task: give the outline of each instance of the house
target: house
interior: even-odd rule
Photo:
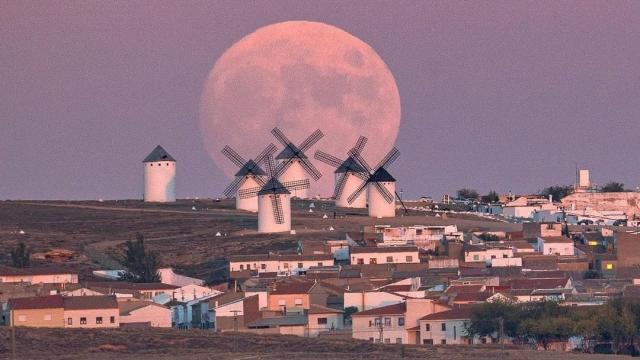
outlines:
[[[284,314],[291,312],[295,312],[302,313],[304,309],[309,309],[310,305],[309,291],[316,285],[316,282],[304,281],[295,281],[280,282],[275,284],[275,289],[268,294],[268,309],[274,311],[280,311]]]
[[[366,264],[380,264],[403,263],[420,263],[418,247],[409,246],[399,246],[397,247],[352,247],[350,251],[351,255],[351,265],[357,264],[361,265]]]
[[[508,282],[511,288],[510,295],[516,298],[518,302],[527,302],[545,300],[560,300],[564,298],[566,293],[574,290],[571,278],[562,277],[560,278],[538,278],[514,279]]]
[[[228,293],[209,299],[209,307],[210,317],[215,331],[236,331],[242,329],[246,329],[248,324],[261,318],[259,303],[259,295],[254,295],[246,296],[246,294],[240,293]]]
[[[10,326],[33,327],[65,327],[64,314],[64,305],[62,296],[58,295],[49,295],[51,296],[31,297],[9,299],[7,305],[8,323]]]
[[[614,235],[614,241],[617,258],[617,264],[619,268],[632,267],[637,267],[640,263],[640,232],[616,232]]]
[[[309,267],[316,266],[330,266],[334,265],[334,256],[331,254],[313,254],[309,255],[287,254],[267,254],[265,255],[241,255],[231,256],[229,260],[229,266],[230,272],[236,272],[246,270],[252,270],[258,273],[274,273],[286,276],[296,274],[303,274]]]
[[[536,211],[545,210],[556,210],[557,206],[555,205],[545,197],[533,196],[522,196],[508,203],[502,208],[502,215],[505,217],[531,219]]]
[[[63,285],[68,284],[74,284],[78,283],[78,274],[70,272],[65,270],[49,268],[14,268],[2,266],[0,268],[0,283],[19,283],[42,284],[59,284]]]
[[[537,244],[538,250],[541,254],[546,255],[571,256],[577,255],[576,254],[574,243],[572,239],[562,236],[549,236],[545,237],[537,237]]]
[[[352,337],[355,339],[368,340],[372,342],[392,343],[401,344],[417,344],[419,340],[419,333],[418,325],[419,319],[426,315],[442,311],[448,310],[448,307],[429,299],[417,299],[407,298],[405,302],[372,309],[352,314]]]
[[[555,222],[531,222],[522,224],[523,230],[523,239],[536,239],[539,237],[551,237],[562,236],[563,223]]]
[[[271,334],[294,335],[303,337],[308,335],[308,319],[306,315],[298,314],[294,315],[271,317],[266,317],[260,318],[246,325],[248,329],[252,332],[260,334]]]
[[[464,253],[464,262],[483,262],[487,265],[490,265],[492,259],[503,258],[510,258],[514,257],[514,251],[512,247],[502,245],[498,246],[478,245],[467,245],[463,247]]]
[[[326,307],[320,305],[312,304],[307,312],[308,320],[308,337],[316,337],[321,333],[334,331],[343,329],[344,326],[343,311],[341,310]]]
[[[207,287],[194,284],[189,284],[172,290],[170,294],[173,300],[184,301],[188,301],[204,297],[208,295],[218,295],[223,292],[216,290]]]
[[[374,291],[360,291],[346,292],[344,295],[344,308],[355,307],[360,311],[364,311],[376,308],[402,303],[407,297],[396,293],[376,290]]]
[[[430,314],[420,318],[419,325],[420,343],[429,345],[438,344],[461,344],[486,343],[488,338],[475,338],[468,336],[466,329],[466,325],[470,320],[474,307],[472,306],[459,306],[449,310]]]
[[[119,309],[116,297],[112,296],[79,296],[63,297],[64,313],[64,326],[68,328],[116,328],[120,326],[119,321]]]
[[[169,308],[149,301],[135,301],[122,301],[118,302],[118,306],[120,319],[120,326],[135,325],[141,325],[153,327],[172,327],[171,311]]]
[[[458,238],[462,236],[462,232],[458,232],[457,225],[437,226],[413,225],[415,226],[387,227],[375,228],[376,235],[376,241],[379,246],[405,246],[412,245],[425,250],[435,250],[446,237],[453,237]]]
[[[103,296],[107,294],[105,293],[99,292],[94,290],[82,287],[77,289],[61,292],[62,297],[63,296]]]
[[[177,286],[160,283],[134,283],[122,281],[102,281],[100,282],[88,282],[84,285],[89,289],[106,294],[115,295],[118,297],[134,297],[141,300],[150,300],[155,296],[162,294],[172,295],[174,290],[180,288]]]
[[[172,268],[161,268],[157,270],[162,283],[177,286],[183,287],[189,285],[196,285],[200,286],[204,285],[204,280],[199,279],[186,276],[175,273]]]

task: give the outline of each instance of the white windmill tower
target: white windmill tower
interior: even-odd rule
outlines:
[[[278,179],[279,171],[282,168],[274,169],[275,165],[271,155],[267,155],[266,164],[269,179],[264,186],[250,189],[239,190],[237,195],[241,198],[258,197],[258,232],[264,233],[287,232],[291,230],[291,191],[307,189],[311,186],[308,179],[305,179],[281,183]]]
[[[306,179],[312,178],[317,181],[322,176],[318,170],[310,161],[304,152],[308,150],[325,135],[318,129],[314,132],[298,146],[294,145],[284,134],[281,130],[276,127],[271,132],[274,136],[285,148],[275,157],[279,162],[280,173],[279,180],[282,182],[289,182]],[[292,195],[299,198],[308,198],[308,188],[294,191]]]
[[[368,179],[367,171],[351,156],[347,156],[345,160],[340,159],[323,151],[317,150],[315,153],[314,158],[336,168],[335,172],[335,184],[333,196],[337,207],[358,208],[366,208],[367,202],[366,193],[362,192],[351,202],[347,201],[348,196],[363,185]],[[361,153],[367,141],[366,137],[360,136],[355,146],[352,150],[357,153]]]
[[[355,159],[366,171],[367,180],[364,184],[353,192],[347,199],[348,202],[352,202],[366,189],[367,193],[368,207],[368,213],[370,217],[395,217],[395,196],[397,196],[395,189],[395,183],[396,181],[386,169],[390,165],[399,157],[400,153],[394,146],[389,152],[380,162],[376,167],[372,169],[356,149],[349,150],[349,155]]]
[[[176,161],[162,146],[158,145],[143,161],[144,171],[144,202],[175,202]]]
[[[228,145],[223,148],[222,153],[232,162],[240,168],[235,175],[235,180],[223,191],[224,195],[228,197],[235,196],[236,202],[236,209],[254,212],[258,212],[258,206],[257,195],[252,197],[242,198],[238,195],[239,190],[250,189],[257,187],[261,187],[265,185],[265,179],[267,175],[259,165],[265,160],[267,156],[272,155],[276,150],[275,145],[269,144],[260,154],[253,159],[246,160],[242,157],[233,149]]]

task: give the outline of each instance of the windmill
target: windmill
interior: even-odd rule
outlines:
[[[235,196],[236,200],[236,209],[257,212],[258,208],[257,196],[242,198],[237,194],[241,190],[264,186],[265,182],[264,179],[267,175],[259,165],[265,160],[267,156],[271,155],[277,150],[274,144],[269,144],[264,150],[253,159],[246,160],[228,145],[223,148],[222,153],[239,168],[234,180],[223,192],[225,196],[230,197]]]
[[[307,189],[311,186],[309,179],[303,179],[286,182],[281,182],[277,179],[283,168],[282,164],[276,168],[272,155],[268,154],[265,160],[269,180],[261,187],[238,190],[238,197],[243,198],[249,198],[257,196],[258,200],[258,232],[263,233],[286,232],[291,230],[291,191],[295,191]]]
[[[367,200],[366,193],[362,192],[351,202],[347,201],[348,196],[364,184],[368,179],[367,171],[349,154],[344,161],[323,151],[317,150],[315,153],[314,158],[336,168],[335,172],[335,184],[333,197],[334,197],[336,206],[340,207],[357,208],[366,208]],[[352,150],[360,155],[367,141],[366,137],[361,136]]]
[[[310,161],[304,152],[308,150],[325,135],[318,129],[310,135],[298,146],[294,145],[284,134],[280,129],[276,127],[271,132],[276,139],[285,147],[276,157],[279,162],[279,180],[283,182],[288,182],[306,179],[310,177],[317,181],[322,176],[318,170]],[[308,198],[308,188],[304,189],[293,191],[293,196],[300,198]]]
[[[368,202],[368,212],[370,217],[395,217],[395,196],[397,196],[395,189],[395,183],[396,181],[386,169],[389,166],[399,157],[400,153],[394,146],[387,154],[374,168],[371,168],[361,155],[357,148],[350,150],[349,155],[366,171],[362,174],[366,176],[368,180],[348,196],[347,201],[351,203],[366,189]]]

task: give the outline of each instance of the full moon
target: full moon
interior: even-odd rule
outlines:
[[[205,82],[200,105],[200,127],[205,147],[215,163],[231,179],[238,169],[219,152],[226,145],[230,145],[247,159],[253,158],[269,143],[277,144],[279,152],[282,147],[269,131],[277,125],[296,146],[318,128],[326,135],[306,153],[323,175],[319,182],[312,182],[311,195],[330,196],[334,185],[333,168],[313,159],[313,153],[319,149],[343,159],[361,134],[370,138],[362,154],[373,166],[388,152],[395,142],[399,130],[401,111],[399,92],[393,76],[384,62],[372,48],[360,39],[336,27],[318,22],[290,21],[265,26],[239,40],[218,59]]]

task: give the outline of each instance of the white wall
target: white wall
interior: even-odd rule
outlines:
[[[344,293],[344,308],[351,307],[357,307],[359,312],[362,311],[403,302],[404,298],[398,295],[381,291],[374,291],[370,292],[348,292]]]
[[[160,161],[156,162],[150,162],[144,163],[144,202],[175,202],[176,162],[170,161]]]
[[[389,252],[385,253],[383,248],[375,252],[357,253],[351,253],[351,264],[358,264],[358,259],[362,259],[365,264],[370,264],[373,257],[377,264],[396,263],[420,263],[419,255],[419,251],[395,252]],[[387,261],[387,257],[392,257],[392,261]],[[410,255],[411,259],[407,260]]]

